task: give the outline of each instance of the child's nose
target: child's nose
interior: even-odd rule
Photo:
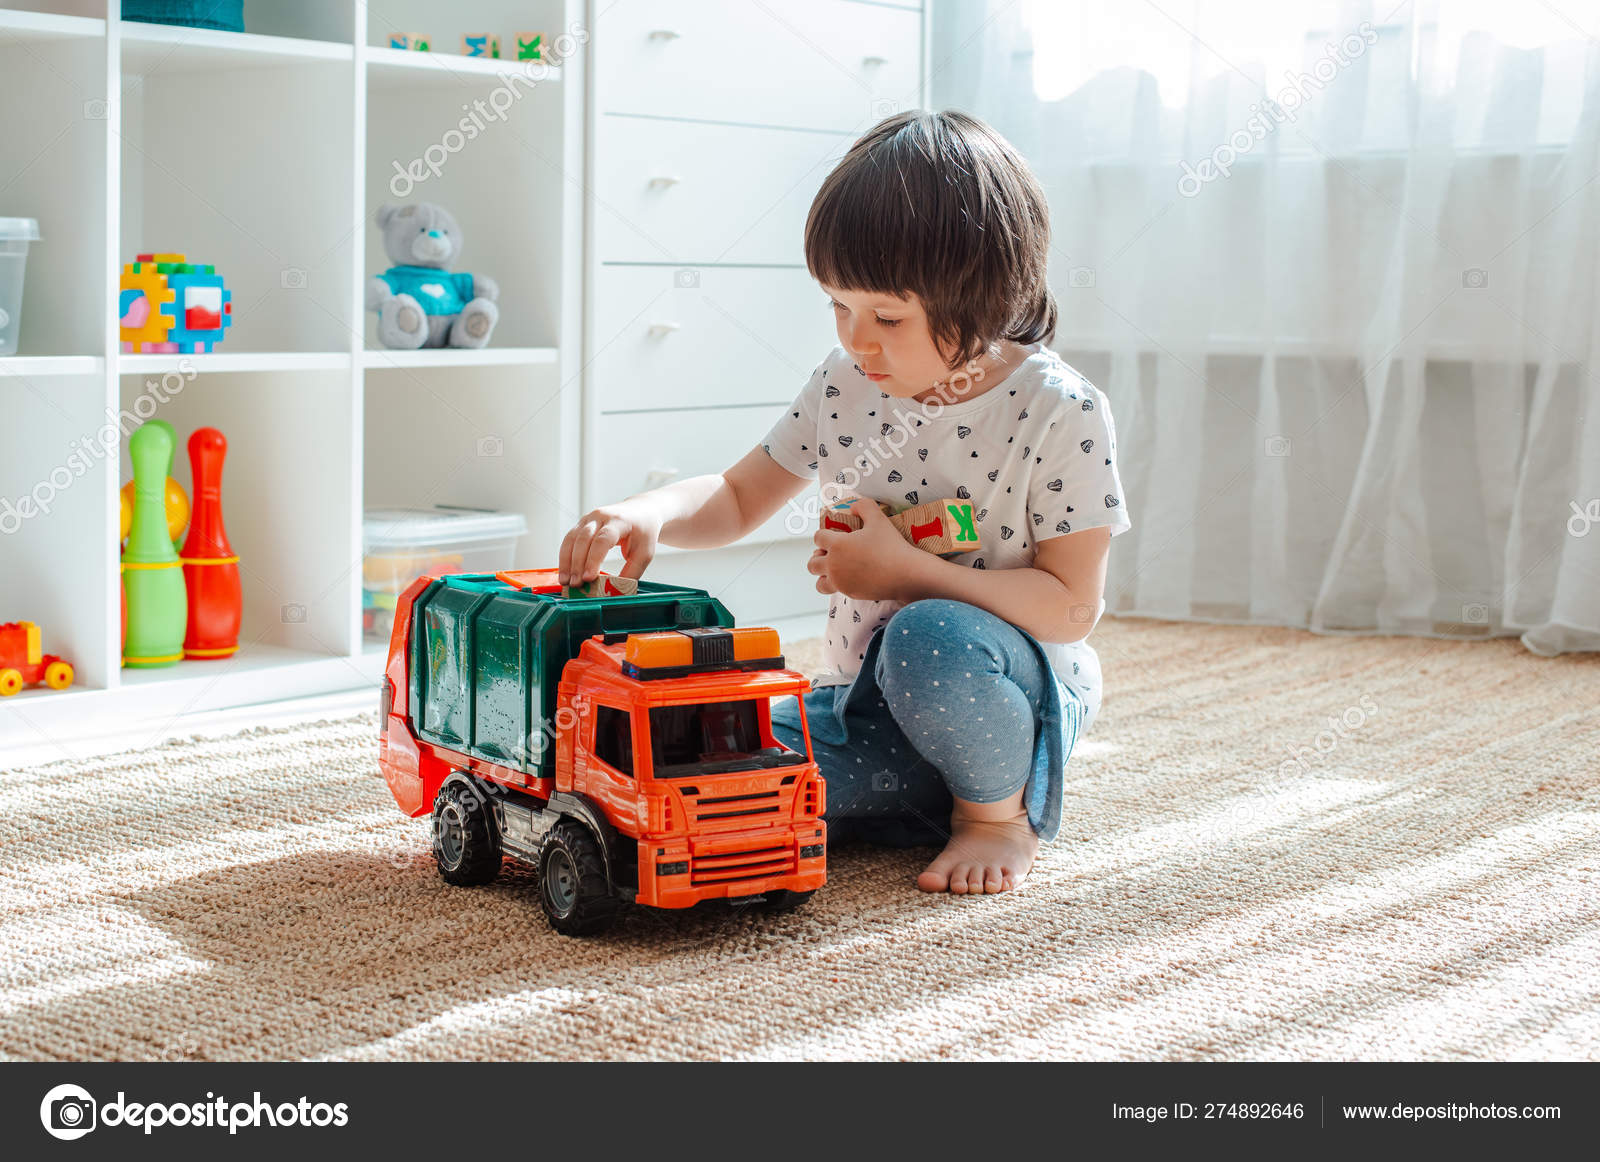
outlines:
[[[848,345],[853,353],[859,356],[869,356],[879,351],[879,344],[870,335],[866,329],[865,325],[852,324],[849,331],[848,340]]]

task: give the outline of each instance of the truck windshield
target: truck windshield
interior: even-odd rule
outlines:
[[[781,745],[763,746],[756,702],[753,698],[729,701],[650,708],[649,712],[651,749],[655,776],[669,778],[728,771],[759,769],[803,763],[806,757]]]

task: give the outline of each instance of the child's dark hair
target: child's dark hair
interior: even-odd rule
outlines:
[[[824,182],[811,207],[804,233],[808,271],[821,283],[841,289],[919,297],[927,313],[931,333],[943,350],[955,352],[950,368],[982,354],[992,343],[1005,338],[1019,343],[1048,342],[1057,324],[1057,306],[1046,280],[1049,227],[1046,197],[1023,159],[1007,141],[983,121],[958,111],[912,111],[885,118],[858,140]]]

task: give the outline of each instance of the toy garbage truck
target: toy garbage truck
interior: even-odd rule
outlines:
[[[824,782],[813,759],[801,695],[811,687],[805,675],[786,667],[774,629],[735,627],[726,606],[702,590],[638,580],[636,593],[571,597],[553,569],[421,577],[399,595],[380,698],[380,765],[390,790],[407,816],[433,815],[433,850],[441,877],[453,885],[480,885],[495,879],[505,855],[534,865],[543,909],[557,932],[581,936],[608,927],[624,903],[676,909],[715,899],[777,912],[797,907],[825,882]],[[787,748],[771,732],[770,699],[787,695],[798,699],[806,754]]]

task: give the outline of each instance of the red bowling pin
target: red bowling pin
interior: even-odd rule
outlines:
[[[192,659],[226,658],[236,652],[242,616],[242,598],[238,559],[228,542],[223,523],[220,494],[222,469],[227,447],[226,439],[220,431],[208,427],[195,430],[188,443],[192,473],[192,511],[189,531],[181,556],[188,597],[188,621],[183,656]]]

